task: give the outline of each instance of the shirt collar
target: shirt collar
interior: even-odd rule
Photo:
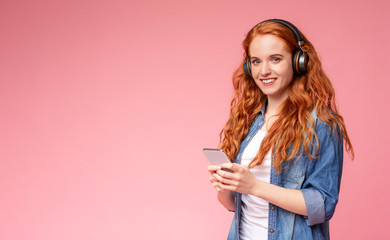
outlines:
[[[263,104],[261,109],[260,110],[258,114],[262,114],[260,115],[264,116],[268,101],[267,103],[267,100],[265,100]]]

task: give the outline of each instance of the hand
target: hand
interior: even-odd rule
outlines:
[[[217,181],[216,183],[214,180],[213,184],[216,189],[221,189],[221,191],[234,191],[246,194],[252,194],[256,188],[259,181],[249,170],[249,168],[243,165],[235,163],[225,163],[220,166],[220,169],[216,170],[213,176]],[[222,170],[222,168],[229,169],[233,171],[232,173]]]
[[[219,182],[215,176],[219,170],[223,171],[221,167],[222,166],[216,165],[209,165],[208,168],[209,173],[210,171],[211,177],[210,176],[209,180],[212,184],[214,188],[215,188],[217,192],[229,192],[223,189],[219,187]]]
[[[231,211],[234,211],[235,207],[234,206],[234,197],[233,192],[226,190],[223,189],[219,186],[220,184],[216,177],[213,175],[217,175],[217,171],[223,171],[220,165],[209,165],[208,168],[209,173],[210,171],[211,176],[209,180],[213,185],[217,192],[218,201],[227,209]]]

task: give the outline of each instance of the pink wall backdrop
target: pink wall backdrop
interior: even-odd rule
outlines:
[[[201,151],[203,147],[216,147],[220,130],[227,119],[232,89],[230,78],[242,57],[241,42],[249,29],[258,22],[270,18],[283,18],[294,22],[314,44],[335,87],[340,110],[344,117],[357,153],[354,162],[346,155],[340,201],[331,224],[331,239],[389,239],[388,222],[390,200],[388,142],[390,131],[389,120],[390,6],[386,0],[356,1],[259,1],[183,1],[65,0],[37,0],[33,1],[1,0],[0,8],[0,239],[8,240],[91,239],[225,239],[233,215],[218,204],[214,190],[208,181],[207,162]]]

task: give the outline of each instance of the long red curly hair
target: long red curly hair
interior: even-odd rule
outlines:
[[[305,44],[310,47],[308,53],[309,59],[306,74],[295,76],[289,87],[288,97],[282,105],[277,118],[262,141],[259,151],[248,167],[252,168],[261,164],[266,154],[272,149],[274,169],[280,172],[282,163],[290,161],[298,154],[301,146],[310,158],[315,159],[318,154],[318,147],[315,155],[310,154],[310,149],[318,145],[317,134],[313,131],[314,121],[310,111],[316,109],[318,118],[326,123],[332,131],[339,129],[345,143],[346,150],[351,153],[352,159],[354,158],[353,148],[347,133],[343,118],[338,112],[335,102],[335,92],[329,79],[323,71],[319,58],[313,46],[302,33]],[[239,152],[241,142],[247,135],[251,124],[268,97],[261,91],[252,78],[247,77],[244,73],[243,66],[245,58],[233,75],[234,96],[231,102],[231,107],[229,119],[220,134],[219,148],[223,149],[230,159],[234,159]],[[290,29],[278,23],[268,21],[257,24],[249,31],[242,44],[246,55],[249,56],[249,45],[256,36],[264,34],[271,34],[281,39],[288,50],[292,53],[299,48],[296,38]]]

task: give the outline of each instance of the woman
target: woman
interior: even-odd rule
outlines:
[[[321,63],[312,44],[303,36],[295,26],[285,20],[271,19],[261,22],[252,28],[243,42],[246,57],[233,76],[234,95],[229,119],[221,132],[220,148],[224,150],[230,159],[234,159],[233,163],[227,163],[220,166],[211,165],[207,168],[211,174],[210,180],[217,191],[217,196],[222,206],[236,213],[227,239],[329,239],[329,221],[333,214],[338,201],[343,159],[343,141],[353,158],[353,149],[347,133],[343,119],[338,113],[335,103],[334,89],[321,67]],[[231,169],[231,173],[220,168]]]

